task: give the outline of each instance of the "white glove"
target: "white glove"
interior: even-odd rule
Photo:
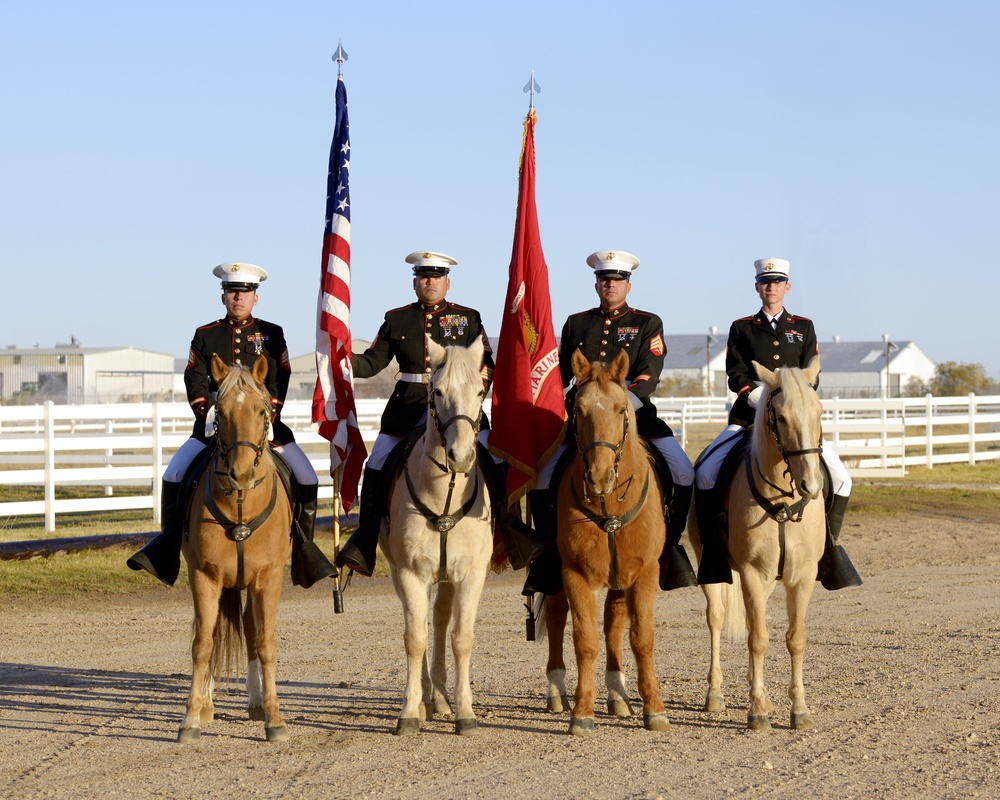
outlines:
[[[643,405],[642,400],[629,390],[627,394],[634,411],[638,411]]]
[[[764,391],[764,387],[763,384],[758,382],[754,389],[747,395],[747,402],[752,409],[756,409]]]
[[[205,427],[205,436],[210,437],[214,435],[216,431],[216,406],[214,405],[206,412]]]

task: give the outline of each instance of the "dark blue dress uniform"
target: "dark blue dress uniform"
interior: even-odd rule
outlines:
[[[184,377],[188,400],[195,414],[195,421],[192,437],[206,443],[205,422],[207,412],[215,403],[214,395],[219,386],[211,376],[210,367],[213,354],[217,354],[228,365],[240,365],[252,367],[259,353],[267,358],[268,366],[265,384],[270,395],[274,413],[272,420],[272,444],[283,445],[294,441],[293,432],[278,418],[290,384],[291,370],[285,338],[281,326],[251,316],[239,321],[227,318],[199,327],[193,337]]]
[[[388,311],[375,339],[367,350],[352,355],[352,365],[355,377],[368,378],[378,374],[395,358],[401,372],[381,418],[380,432],[392,436],[408,436],[418,424],[427,407],[427,389],[426,378],[430,373],[425,334],[442,346],[468,346],[479,336],[484,342],[484,361],[481,373],[485,390],[492,385],[494,365],[491,347],[478,310],[446,301],[429,307],[416,301],[409,305]],[[489,427],[484,414],[481,421],[484,429]]]
[[[599,307],[572,315],[567,320],[562,330],[559,356],[563,386],[568,387],[573,379],[571,358],[574,351],[579,348],[587,360],[609,366],[621,350],[628,354],[630,366],[626,378],[626,387],[642,401],[642,406],[635,412],[639,435],[646,438],[657,438],[674,435],[669,426],[657,416],[656,408],[651,399],[658,383],[666,353],[661,319],[657,315],[632,308],[625,304],[616,309],[605,311]],[[566,395],[567,412],[572,418],[575,388]]]
[[[794,315],[783,310],[777,319],[777,325],[774,329],[762,309],[753,316],[735,320],[731,326],[728,339],[726,366],[729,388],[738,395],[730,412],[729,423],[749,426],[753,421],[755,413],[747,401],[747,396],[759,378],[750,361],[754,360],[772,370],[784,366],[804,368],[818,352],[818,343],[812,321],[804,317]]]

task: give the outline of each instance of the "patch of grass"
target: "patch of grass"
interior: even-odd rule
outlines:
[[[66,553],[25,561],[3,561],[0,570],[0,596],[7,598],[24,598],[50,596],[72,596],[82,593],[113,596],[132,595],[166,588],[148,574],[132,571],[124,564],[132,550],[118,547],[71,553]],[[177,585],[184,589],[187,581],[185,565],[182,560],[181,573]]]

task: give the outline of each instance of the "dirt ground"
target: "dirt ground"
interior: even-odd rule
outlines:
[[[460,738],[446,719],[426,723],[420,736],[393,737],[404,681],[401,610],[388,579],[356,579],[345,598],[345,614],[334,615],[329,587],[286,588],[279,614],[279,693],[291,740],[277,745],[263,742],[263,724],[246,719],[244,698],[238,691],[217,697],[217,717],[196,745],[175,743],[187,688],[191,607],[186,586],[133,598],[5,602],[0,650],[0,788],[3,797],[355,797],[458,798],[471,797],[716,798],[723,797],[936,798],[997,797],[1000,783],[1000,521],[941,511],[893,516],[859,514],[848,520],[843,539],[865,579],[864,586],[831,594],[818,587],[809,612],[805,690],[819,730],[799,733],[788,728],[788,658],[783,639],[783,591],[778,587],[769,606],[772,636],[767,663],[776,727],[762,734],[747,731],[746,646],[741,642],[724,648],[728,712],[709,716],[702,711],[708,653],[702,594],[697,588],[659,594],[657,610],[657,668],[672,726],[666,733],[646,732],[639,719],[621,720],[599,714],[597,732],[589,738],[567,736],[568,716],[544,711],[544,645],[526,642],[519,593],[523,572],[489,576],[480,610],[472,665],[479,732]]]

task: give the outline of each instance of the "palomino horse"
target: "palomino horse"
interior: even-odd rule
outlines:
[[[406,456],[402,474],[395,482],[389,499],[389,523],[380,530],[380,546],[389,564],[392,581],[403,608],[407,677],[403,707],[397,723],[396,734],[418,733],[421,720],[453,711],[456,733],[467,734],[476,730],[469,673],[474,623],[493,548],[490,500],[484,478],[477,466],[477,436],[485,391],[480,373],[484,350],[481,338],[466,347],[443,347],[427,337],[426,344],[431,368],[426,429]],[[451,640],[456,672],[454,709],[447,699],[446,646],[449,624],[453,625]],[[433,650],[430,670],[426,658],[430,597],[435,584],[439,585],[433,605]]]
[[[785,638],[791,664],[791,726],[799,730],[816,727],[805,701],[802,666],[806,639],[805,619],[825,541],[825,520],[821,463],[821,403],[814,388],[820,369],[819,357],[814,357],[806,369],[782,368],[774,373],[753,361],[755,370],[767,388],[757,407],[750,450],[730,485],[728,505],[728,550],[735,583],[703,585],[707,601],[707,619],[711,637],[711,662],[706,700],[706,711],[725,711],[719,649],[723,624],[729,611],[728,631],[735,637],[743,627],[748,636],[750,701],[747,724],[754,730],[768,729],[773,706],[765,686],[763,665],[769,637],[766,619],[766,602],[779,579],[785,586],[788,625]],[[692,507],[688,527],[700,558],[696,516]]]
[[[578,736],[594,731],[595,669],[598,647],[596,590],[608,587],[604,616],[607,661],[605,682],[609,691],[608,710],[619,717],[631,714],[622,672],[622,644],[627,617],[631,648],[636,658],[645,729],[660,731],[669,727],[654,666],[654,602],[658,591],[659,559],[665,540],[664,500],[651,460],[637,434],[635,415],[623,382],[629,366],[628,355],[620,352],[609,368],[588,361],[579,350],[573,353],[572,366],[578,388],[573,414],[579,451],[559,484],[557,496],[557,538],[565,597],[551,596],[545,618],[549,646],[548,677],[550,710],[561,710],[561,695],[565,697],[563,648],[567,601],[573,622],[573,638],[578,670],[578,683],[569,732]]]
[[[263,382],[267,372],[267,359],[259,355],[252,369],[240,366],[229,368],[215,355],[210,368],[218,384],[216,444],[194,495],[189,517],[189,533],[183,544],[195,608],[192,682],[178,741],[187,742],[199,739],[202,723],[213,720],[212,677],[236,671],[245,632],[250,719],[264,719],[267,741],[287,740],[287,729],[279,713],[275,677],[275,618],[290,549],[291,507],[273,462],[268,442],[272,404]],[[241,589],[247,588],[247,606],[241,615]]]

